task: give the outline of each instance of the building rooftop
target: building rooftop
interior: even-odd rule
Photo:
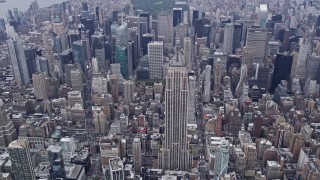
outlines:
[[[121,159],[119,158],[113,158],[109,160],[109,163],[111,171],[116,171],[123,170],[123,163]]]
[[[13,141],[9,144],[8,148],[26,148],[26,140],[22,139],[18,139]]]
[[[50,151],[54,153],[58,153],[61,152],[61,146],[54,145],[50,145],[47,149],[47,151]]]
[[[260,4],[260,11],[268,11],[268,7],[267,4]]]

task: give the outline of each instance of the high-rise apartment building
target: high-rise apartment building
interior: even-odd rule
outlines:
[[[18,84],[28,84],[30,83],[30,79],[28,69],[24,51],[23,47],[23,43],[22,40],[18,39],[14,40],[12,39],[8,39],[7,42],[11,60],[13,71],[15,78]]]
[[[186,67],[169,67],[166,78],[165,99],[165,138],[159,160],[159,167],[165,170],[187,170],[191,167],[190,163],[190,159],[188,147],[187,136],[187,125],[188,91],[188,75]]]
[[[124,104],[128,105],[132,102],[133,98],[133,96],[135,85],[133,81],[129,80],[127,81],[125,81],[124,84]]]
[[[35,178],[34,169],[32,163],[30,154],[28,146],[26,140],[20,139],[19,139],[10,143],[7,150],[8,150],[10,157],[11,163],[12,173],[15,179],[20,180],[34,180]]]
[[[247,158],[246,169],[250,170],[254,170],[256,166],[257,156],[257,152],[256,145],[253,143],[249,143],[251,144],[245,144],[244,147],[244,152]]]
[[[163,74],[163,68],[162,70],[163,64],[163,42],[159,41],[155,41],[157,42],[152,42],[148,44],[148,52],[149,64],[150,76],[149,74],[150,79],[155,80],[161,80],[163,77],[162,72]]]
[[[46,77],[44,73],[34,73],[32,76],[33,83],[34,87],[34,94],[37,99],[41,99],[43,100],[48,99],[48,88],[46,79],[45,79]]]
[[[118,79],[116,75],[117,74],[112,74],[111,73],[110,78],[111,94],[113,98],[114,103],[117,103],[119,99],[119,94],[118,83]]]
[[[228,54],[232,53],[233,47],[233,41],[234,27],[233,23],[227,23],[225,26],[224,32],[223,49],[223,53]]]
[[[133,143],[133,157],[134,169],[135,173],[140,174],[141,172],[142,163],[141,154],[141,142],[140,138],[134,138]]]

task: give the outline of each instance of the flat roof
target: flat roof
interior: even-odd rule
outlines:
[[[109,163],[112,171],[123,170],[123,163],[120,158],[113,158],[109,160]]]
[[[267,4],[260,4],[260,11],[268,11],[268,7]]]

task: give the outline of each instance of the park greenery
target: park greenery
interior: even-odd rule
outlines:
[[[150,12],[153,17],[158,17],[156,16],[162,12],[164,12],[171,11],[172,9],[175,5],[175,1],[173,0],[135,0],[135,7],[136,11],[141,11]]]

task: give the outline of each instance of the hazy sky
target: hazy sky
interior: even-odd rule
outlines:
[[[34,0],[6,0],[6,2],[2,3],[0,3],[0,17],[2,18],[6,18],[6,14],[8,9],[12,10],[14,8],[18,8],[20,12],[21,11],[26,11],[30,5]],[[54,4],[60,3],[67,0],[38,0],[40,7],[45,7],[50,6]]]

